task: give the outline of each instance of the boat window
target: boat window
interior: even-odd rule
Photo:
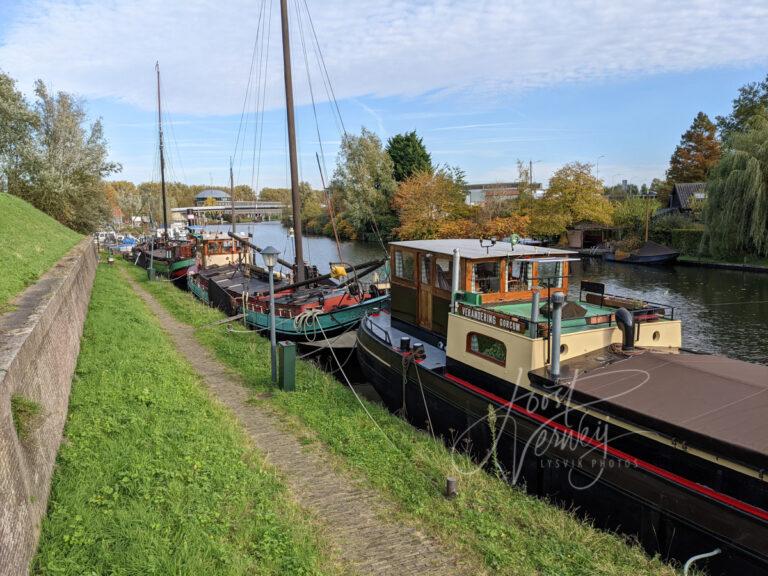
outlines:
[[[512,292],[523,291],[531,289],[530,267],[530,263],[523,259],[514,259],[507,262],[507,279],[506,292]]]
[[[232,250],[232,242],[228,241],[225,241],[223,245],[223,252],[228,253],[230,253]]]
[[[420,254],[420,276],[422,284],[431,284],[431,272],[432,254]]]
[[[539,261],[538,266],[538,271],[539,285],[547,287],[562,287],[563,283],[563,266],[561,261]]]
[[[502,365],[506,364],[506,347],[503,342],[482,334],[472,332],[467,335],[467,352],[471,353]]]
[[[435,286],[444,290],[452,290],[452,267],[453,263],[452,259],[443,257],[437,257],[435,261],[436,263],[436,270]]]
[[[472,268],[472,286],[474,292],[483,293],[488,293],[499,292],[500,281],[499,272],[499,261],[493,262],[483,262],[474,264]]]
[[[415,262],[414,255],[408,252],[395,251],[395,276],[402,279],[410,281],[414,281],[414,276]]]

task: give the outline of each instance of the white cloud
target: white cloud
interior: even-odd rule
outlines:
[[[698,0],[664,1],[500,1],[456,0],[373,2],[342,0],[308,1],[337,97],[442,95],[459,93],[472,98],[497,102],[515,91],[564,83],[764,62],[768,60],[768,4],[765,0],[725,1]],[[0,53],[0,67],[21,81],[26,90],[38,76],[53,83],[54,87],[92,97],[112,97],[147,110],[153,109],[154,60],[161,60],[169,110],[202,115],[240,113],[261,2],[254,0],[29,0],[20,19],[6,25]],[[268,101],[273,107],[282,101],[277,2],[273,4]],[[295,80],[299,102],[308,101],[299,37],[294,35]],[[316,74],[315,96],[321,98],[325,93]]]

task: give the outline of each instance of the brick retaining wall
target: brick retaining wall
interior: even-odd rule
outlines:
[[[98,258],[91,239],[86,237],[37,282],[13,301],[15,310],[0,317],[0,575],[26,575],[36,549],[42,520],[46,511],[51,479],[67,413],[71,380],[78,356],[83,325],[87,310]],[[18,438],[12,419],[11,398],[15,394],[40,404],[42,410],[24,441]]]

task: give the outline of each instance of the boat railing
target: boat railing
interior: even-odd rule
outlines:
[[[392,345],[391,337],[388,331],[382,327],[373,322],[371,318],[371,314],[367,314],[364,319],[365,327],[369,329],[373,334],[385,341],[388,345]]]

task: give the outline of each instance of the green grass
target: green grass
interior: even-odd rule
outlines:
[[[688,255],[683,255],[678,258],[679,261],[698,263],[696,262],[714,263],[737,264],[744,264],[756,266],[760,266],[768,268],[768,258],[763,258],[756,256],[747,256],[739,258],[734,258],[730,260],[720,260],[708,257]]]
[[[222,318],[222,314],[201,304],[168,283],[148,282],[143,270],[123,264],[178,320],[197,326],[196,336],[225,363],[241,374],[254,391],[270,390],[274,394],[254,396],[254,401],[273,408],[294,426],[299,435],[324,444],[337,456],[339,466],[369,483],[397,505],[403,518],[418,525],[458,551],[488,573],[530,575],[535,574],[559,576],[604,574],[617,575],[673,574],[672,568],[655,559],[650,559],[636,546],[615,535],[597,530],[569,513],[531,496],[484,472],[470,473],[477,469],[465,458],[452,455],[442,443],[417,430],[379,406],[365,402],[367,409],[392,442],[387,441],[361,408],[350,390],[306,361],[297,362],[297,391],[287,394],[270,386],[269,341],[250,333],[227,333],[223,326],[205,326]],[[441,494],[447,475],[459,477],[459,497],[447,501]]]
[[[13,422],[18,438],[23,441],[27,439],[37,426],[42,408],[40,404],[23,396],[14,393],[11,397],[11,412]]]
[[[177,353],[152,314],[119,275],[116,267],[100,267],[96,278],[70,401],[70,411],[53,481],[49,507],[33,569],[34,574],[192,575],[289,574],[325,574],[338,572],[317,535],[316,527],[298,511],[275,472],[251,449],[233,417],[210,398],[195,373]]]
[[[3,273],[0,277],[0,313],[10,308],[8,302],[25,288],[34,282],[82,239],[81,235],[62,225],[52,218],[21,199],[6,193],[0,193],[0,269]]]

